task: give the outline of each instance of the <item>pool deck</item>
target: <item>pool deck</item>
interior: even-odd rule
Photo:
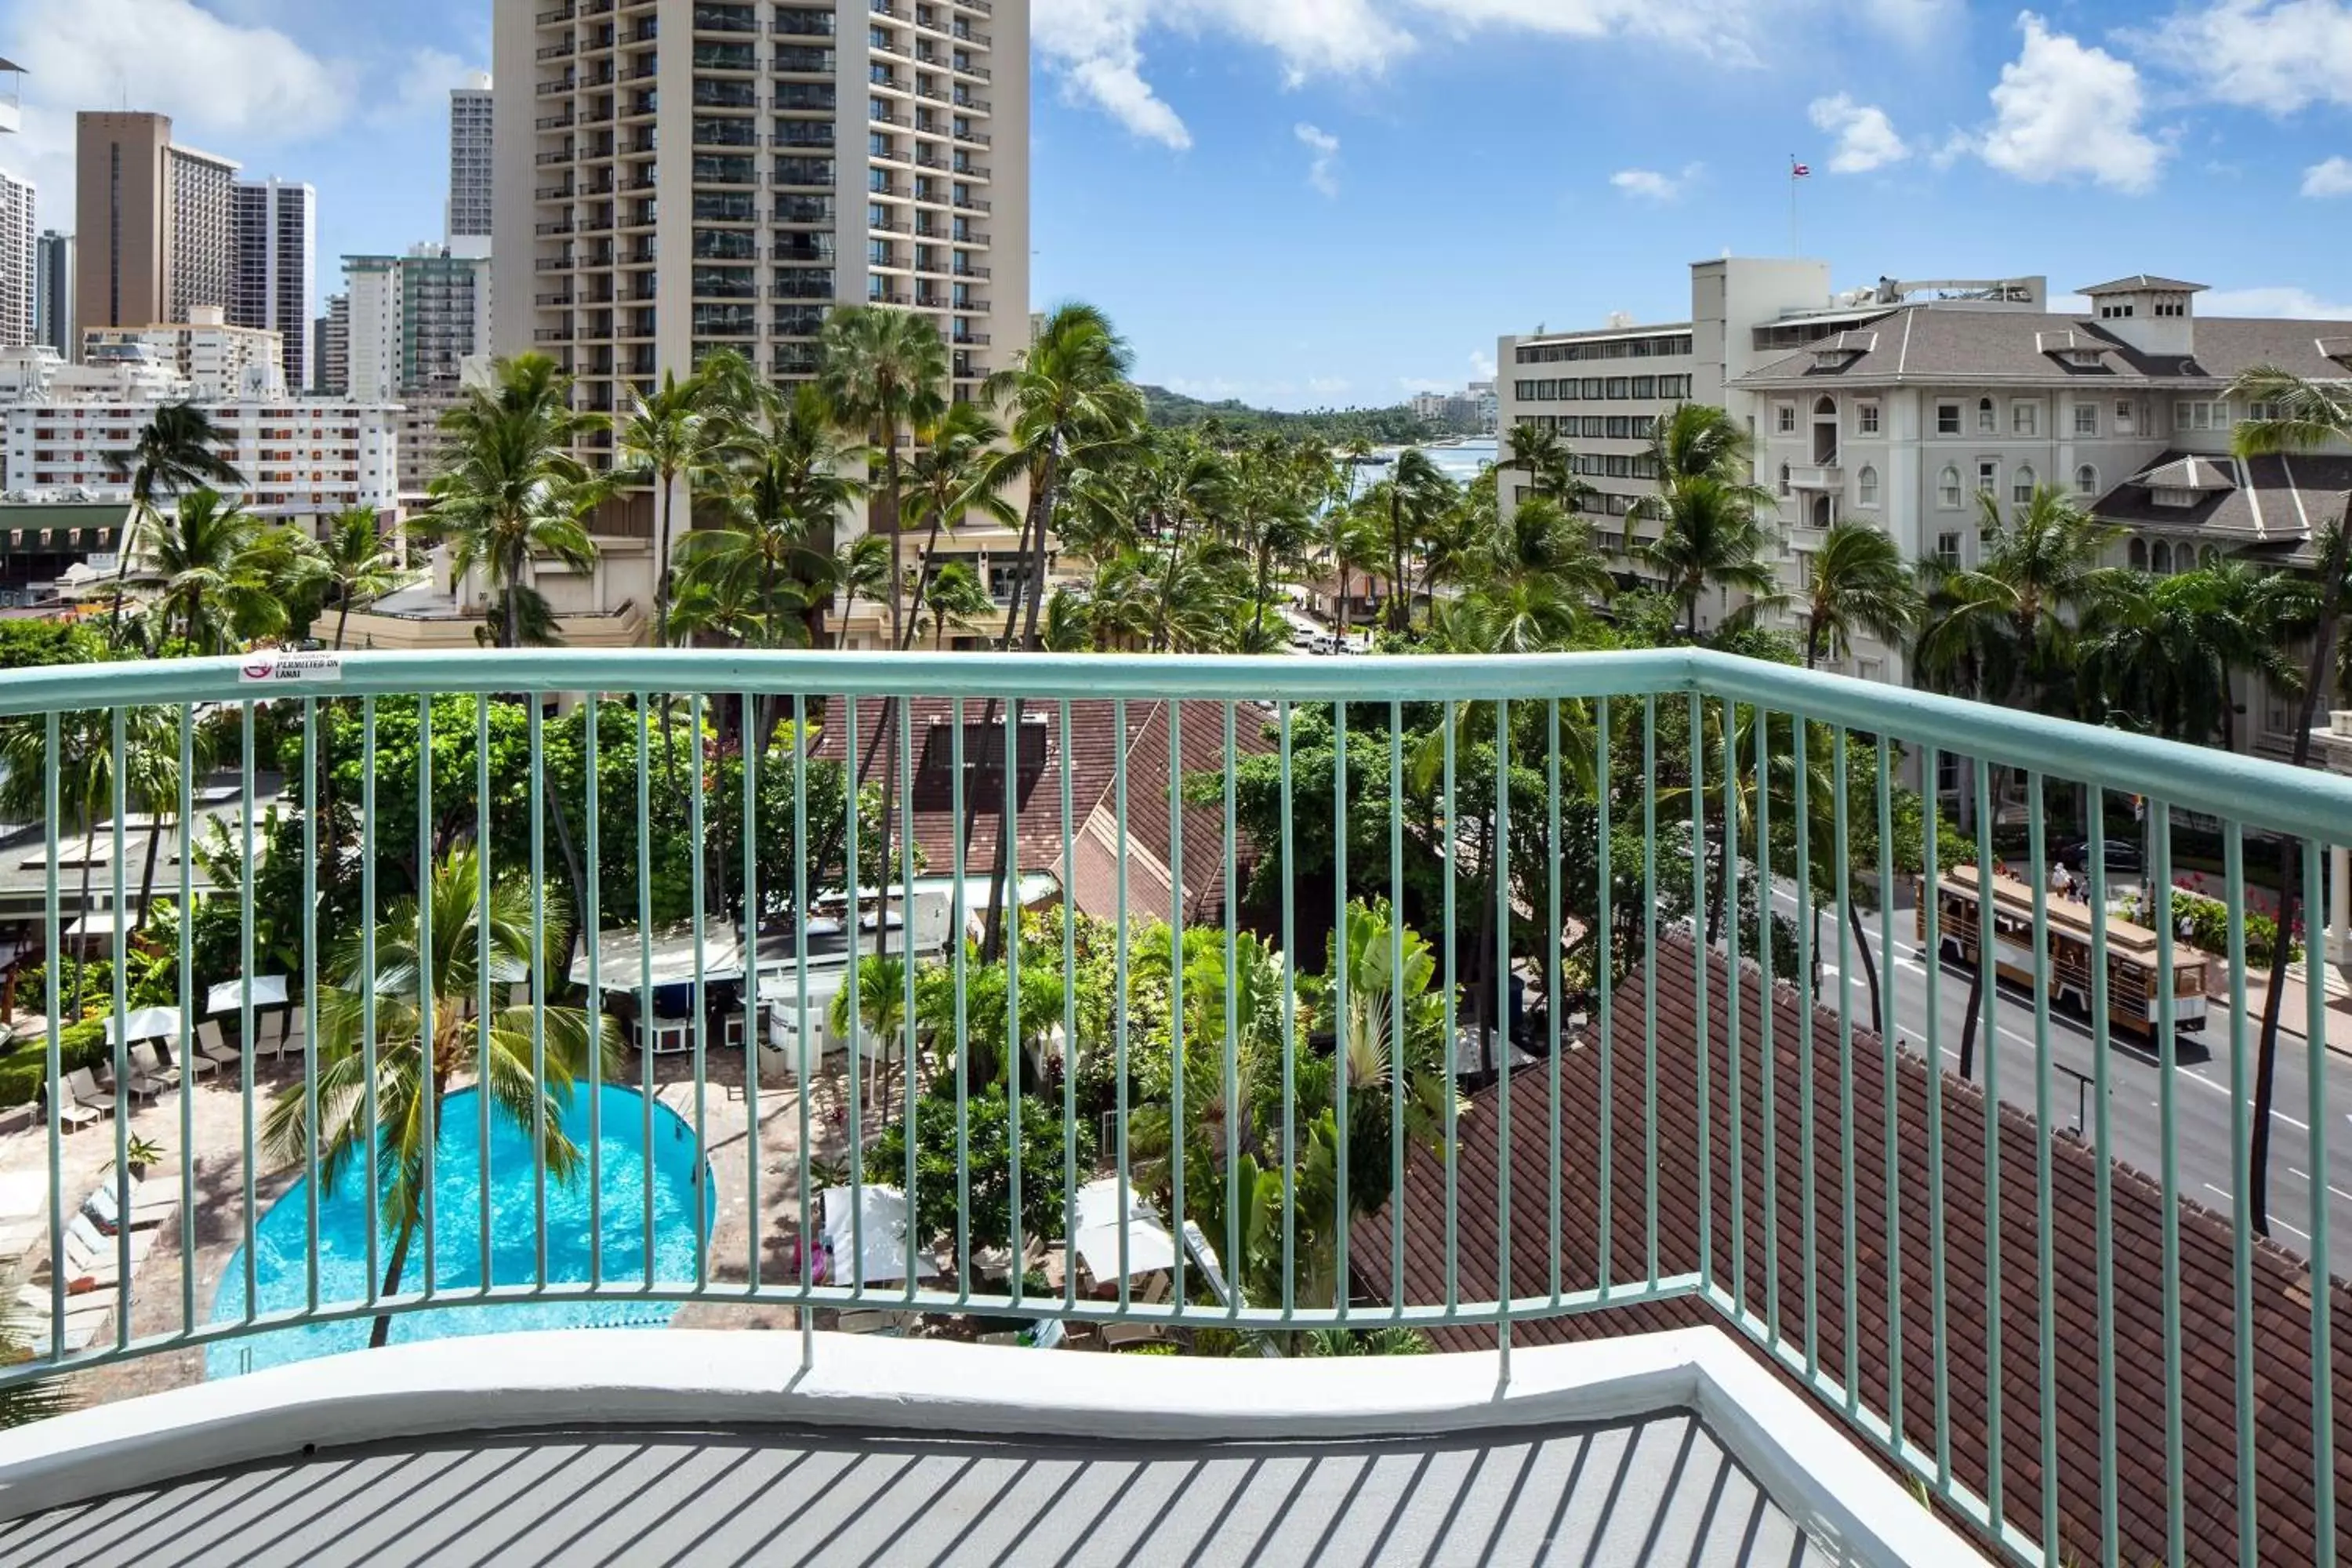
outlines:
[[[1119,1443],[892,1435],[788,1427],[505,1432],[378,1443],[198,1476],[0,1524],[0,1561],[24,1565],[110,1562],[187,1564],[668,1563],[1379,1564],[1808,1564],[1830,1562],[1695,1415],[1670,1412],[1607,1424],[1360,1442]]]

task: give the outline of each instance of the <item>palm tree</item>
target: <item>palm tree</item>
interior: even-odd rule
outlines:
[[[1351,589],[1354,576],[1360,573],[1368,577],[1378,572],[1387,555],[1387,537],[1381,518],[1368,511],[1358,502],[1333,508],[1325,514],[1321,547],[1337,573],[1339,635],[1344,639],[1350,635]]]
[[[1519,469],[1528,475],[1529,498],[1546,497],[1573,510],[1594,493],[1576,474],[1574,456],[1561,441],[1555,428],[1524,422],[1510,427],[1506,439],[1507,458],[1498,467]]]
[[[382,1293],[396,1295],[423,1210],[426,1127],[443,1127],[445,1097],[460,1081],[468,1081],[537,1140],[536,1155],[553,1182],[569,1182],[577,1172],[582,1153],[562,1131],[562,1114],[593,1048],[617,1062],[619,1037],[611,1019],[566,1005],[495,1007],[484,1019],[474,1009],[483,973],[494,993],[562,971],[565,920],[549,894],[546,946],[533,949],[531,889],[511,877],[489,882],[475,847],[457,845],[437,860],[428,884],[431,949],[424,949],[417,899],[396,900],[375,929],[371,968],[357,931],[339,937],[330,964],[341,980],[319,993],[315,1129],[305,1083],[289,1083],[272,1100],[262,1126],[264,1149],[281,1165],[317,1157],[320,1183],[331,1191],[356,1166],[378,1184],[392,1243]],[[372,993],[374,1018],[374,1080],[368,1081],[362,1027]],[[534,1031],[542,1017],[544,1077],[534,1069]],[[387,1342],[391,1315],[375,1319],[370,1346]],[[420,994],[430,996],[430,1049],[426,1048]]]
[[[495,639],[500,647],[520,646],[522,608],[513,587],[524,586],[531,561],[546,556],[584,571],[597,553],[583,520],[609,490],[611,481],[593,476],[570,450],[572,444],[604,423],[596,416],[572,412],[565,402],[569,384],[551,360],[532,353],[499,363],[494,386],[473,389],[442,421],[452,446],[447,468],[430,485],[435,505],[425,522],[434,536],[447,542],[454,577],[482,568],[493,600],[503,605]]]
[[[1413,447],[1399,453],[1389,479],[1375,489],[1387,520],[1390,549],[1390,595],[1386,613],[1390,630],[1401,633],[1410,628],[1411,597],[1405,563],[1409,542],[1419,542],[1432,520],[1453,500],[1454,485],[1422,448]]]
[[[118,646],[124,585],[131,558],[145,546],[145,532],[158,517],[157,501],[200,485],[242,486],[242,476],[217,450],[230,440],[192,400],[159,406],[131,450],[108,453],[105,459],[113,475],[129,478],[131,502],[118,543],[117,576],[108,633],[110,646]]]
[[[355,507],[340,514],[331,521],[320,547],[320,559],[339,611],[332,647],[339,651],[343,647],[349,615],[355,605],[384,595],[399,583],[400,574],[396,554],[387,548],[379,531],[377,516],[372,508]]]
[[[772,408],[764,428],[741,438],[737,465],[722,495],[721,526],[690,532],[679,546],[681,579],[692,579],[740,608],[743,640],[756,646],[812,645],[818,639],[837,579],[831,564],[837,521],[866,491],[865,483],[845,472],[862,447],[837,434],[820,391],[804,383]]]
[[[1902,643],[1916,625],[1925,604],[1916,578],[1892,538],[1878,530],[1858,522],[1842,521],[1831,527],[1811,562],[1811,578],[1801,596],[1806,617],[1805,664],[1815,668],[1824,652],[1842,658],[1848,650],[1853,633],[1859,628],[1890,646]]]
[[[896,540],[903,522],[901,441],[942,417],[950,366],[947,348],[929,317],[883,306],[866,305],[837,309],[824,325],[817,384],[839,423],[873,444],[881,471],[880,510],[872,531]],[[902,609],[893,572],[887,584],[891,647],[901,647]],[[885,803],[885,834],[888,833],[888,804]]]
[[[1727,626],[1745,620],[1779,594],[1779,576],[1765,556],[1773,537],[1757,514],[1760,492],[1755,487],[1707,475],[1693,475],[1664,483],[1658,493],[1637,500],[1630,515],[1660,522],[1659,537],[1637,543],[1632,552],[1637,560],[1664,579],[1667,595],[1682,606],[1685,636],[1693,642],[1698,637],[1697,606],[1700,595],[1710,586],[1750,595],[1750,602],[1727,619]]]
[[[2099,564],[2118,531],[2093,519],[2063,492],[2044,486],[2004,524],[1998,498],[1988,491],[1979,495],[1981,556],[1975,568],[1950,566],[1933,559],[1921,563],[1928,599],[1916,653],[1923,673],[1948,689],[1965,689],[1981,700],[2042,708],[2064,681],[2069,648],[2080,611],[2110,570]]]
[[[873,1041],[873,1053],[878,1063],[886,1057],[887,1043],[903,1036],[908,1021],[905,959],[883,953],[868,953],[857,959],[857,1006],[855,1021],[860,1041]],[[849,989],[845,985],[835,994],[827,1011],[826,1026],[830,1038],[847,1041],[853,1035]],[[888,1103],[879,1070],[868,1080],[877,1103]],[[906,1081],[912,1084],[914,1072],[911,1058],[901,1051]]]
[[[1019,515],[1000,495],[1006,475],[993,460],[992,450],[1003,431],[975,404],[950,404],[943,416],[922,433],[923,444],[909,464],[909,478],[914,492],[913,515],[928,525],[927,537],[918,563],[926,569],[934,558],[942,532],[950,532],[975,510],[1000,526],[1015,527]],[[928,570],[917,570],[901,648],[910,646],[923,611],[926,593],[938,590]]]
[[[993,610],[994,602],[971,567],[959,561],[942,564],[934,574],[926,595],[935,637],[935,652],[943,649],[944,635],[950,624],[971,624]]]
[[[1661,485],[1668,488],[1685,479],[1706,479],[1735,486],[1752,483],[1754,440],[1747,426],[1720,406],[1685,402],[1654,425],[1651,437],[1651,454]]]
[[[2191,744],[2209,744],[2218,732],[2233,750],[2234,671],[2253,668],[2276,690],[2296,690],[2302,676],[2280,648],[2309,598],[2292,579],[2232,563],[2158,578],[2132,571],[2104,578],[2086,601],[2075,655],[2088,718],[2125,721]]]
[[[2352,390],[2340,382],[2312,382],[2271,366],[2251,369],[2234,380],[2226,396],[2239,405],[2269,409],[2268,416],[2241,421],[2233,434],[2232,449],[2241,458],[2299,452],[2352,442]],[[2267,1165],[2275,1082],[2276,1047],[2289,944],[2284,937],[2297,920],[2302,841],[2282,836],[2280,868],[2281,907],[2258,1043],[2250,1202],[2252,1227],[2268,1236]],[[2352,508],[2324,531],[2319,600],[2311,654],[2289,761],[2298,768],[2308,765],[2318,704],[2335,689],[2331,680],[2352,534]]]
[[[656,637],[667,645],[668,616],[673,592],[673,510],[679,479],[698,488],[714,480],[735,427],[731,413],[719,400],[720,383],[697,374],[679,383],[673,371],[666,373],[658,390],[633,393],[633,410],[616,430],[619,467],[632,482],[651,482],[658,492],[659,521],[655,564]]]
[[[173,514],[154,520],[148,544],[153,568],[162,579],[158,608],[165,626],[176,622],[181,637],[199,655],[228,652],[238,626],[250,627],[255,635],[268,635],[284,627],[286,603],[259,556],[266,524],[207,486],[185,495]]]
[[[1587,605],[1605,603],[1613,592],[1615,583],[1592,541],[1591,528],[1550,496],[1532,496],[1515,510],[1509,522],[1498,529],[1493,538],[1490,559],[1477,565],[1477,574],[1490,588],[1545,585],[1573,605]]]
[[[1053,310],[1013,367],[989,377],[984,393],[990,405],[1003,413],[1013,449],[1006,456],[1006,477],[1017,472],[1029,479],[1030,498],[1023,531],[1030,569],[1016,585],[1013,606],[1025,614],[1021,646],[1034,649],[1037,624],[1046,589],[1047,541],[1066,469],[1095,448],[1124,447],[1143,424],[1143,400],[1127,378],[1133,353],[1102,310],[1074,301]]]
[[[0,1387],[0,1430],[25,1426],[73,1408],[75,1402],[63,1375],[46,1375],[26,1378]],[[16,1366],[34,1359],[33,1342],[38,1331],[30,1313],[13,1304],[0,1318],[0,1368]]]

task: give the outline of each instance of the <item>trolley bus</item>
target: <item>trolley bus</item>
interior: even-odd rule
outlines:
[[[2153,931],[2111,917],[2105,921],[2108,1016],[2112,1026],[2153,1039],[2158,1030],[2158,937]],[[2045,901],[2049,969],[2053,1002],[2089,1014],[2091,1000],[2091,909],[2086,904],[2051,894]],[[1997,973],[2029,991],[2037,983],[2033,957],[2033,889],[2025,883],[1996,875],[1991,885]],[[1980,963],[1979,871],[1974,865],[1962,865],[1942,878],[1938,884],[1941,954],[1970,968]],[[2179,1029],[2202,1029],[2207,1012],[2207,963],[2203,955],[2175,942],[2172,959],[2173,1021]],[[1918,901],[1915,921],[1920,942],[1927,940],[1925,900]]]

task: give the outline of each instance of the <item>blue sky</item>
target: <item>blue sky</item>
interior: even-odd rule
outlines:
[[[1188,391],[1274,404],[1381,403],[1481,373],[1499,331],[1681,315],[1690,259],[1789,250],[1789,154],[1813,168],[1800,192],[1803,249],[1832,260],[1841,287],[1876,279],[2048,273],[2054,291],[2141,269],[2210,283],[2206,310],[2352,314],[2352,0],[2080,0],[2037,8],[1937,0],[1035,0],[1034,300],[1089,299],[1107,308],[1137,346],[1139,375]],[[488,0],[1,0],[3,51],[27,66],[26,131],[0,157],[40,182],[46,220],[69,212],[71,110],[123,102],[174,112],[193,142],[322,189],[322,288],[344,251],[389,249],[440,233],[446,89],[488,63]]]

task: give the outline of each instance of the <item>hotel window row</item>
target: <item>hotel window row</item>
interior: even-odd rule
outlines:
[[[1560,401],[1685,399],[1690,395],[1692,378],[1686,374],[1573,378],[1556,380],[1520,380],[1514,384],[1518,401]]]
[[[1591,342],[1520,345],[1515,352],[1515,362],[1521,364],[1623,358],[1670,357],[1692,353],[1694,342],[1689,334],[1665,335]]]

